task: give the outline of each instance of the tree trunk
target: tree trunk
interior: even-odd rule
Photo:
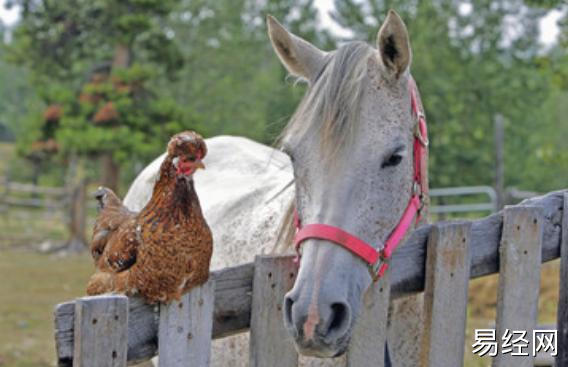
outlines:
[[[103,153],[101,158],[102,168],[102,185],[109,188],[118,193],[119,180],[120,174],[120,167],[118,163],[114,161],[112,153]]]
[[[70,252],[83,252],[87,247],[87,243],[85,238],[86,222],[86,209],[85,205],[86,187],[86,181],[82,179],[72,188],[70,208],[70,238],[67,247]]]
[[[102,184],[116,192],[118,191],[120,172],[120,166],[113,158],[112,153],[107,152],[102,154]],[[113,71],[116,69],[126,68],[129,66],[131,57],[131,51],[128,45],[120,43],[115,45],[112,67]]]
[[[129,66],[131,53],[129,46],[125,44],[116,44],[115,47],[113,60],[112,67],[113,69],[118,68],[126,68]]]

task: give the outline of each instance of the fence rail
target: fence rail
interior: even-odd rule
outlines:
[[[539,264],[559,257],[562,249],[562,272],[566,274],[568,254],[568,231],[568,215],[563,216],[564,208],[568,208],[568,191],[560,191],[531,199],[482,219],[465,222],[439,223],[422,227],[414,232],[404,246],[400,247],[394,255],[390,269],[390,287],[373,287],[370,297],[375,297],[369,308],[363,310],[362,317],[385,325],[388,300],[424,290],[427,332],[423,344],[423,366],[453,367],[463,365],[463,339],[465,331],[465,304],[467,297],[467,282],[471,279],[501,271],[496,325],[498,330],[519,328],[530,331],[536,324],[536,308],[538,293]],[[295,272],[291,256],[280,257],[259,257],[252,263],[213,272],[210,280],[215,283],[212,313],[212,333],[206,337],[219,338],[251,329],[251,366],[267,365],[267,361],[279,362],[273,366],[295,366],[295,352],[287,342],[279,314],[283,295],[292,285]],[[119,343],[127,343],[127,363],[132,364],[151,358],[158,350],[157,340],[159,325],[163,324],[161,312],[135,298],[131,298],[128,307],[127,337]],[[59,366],[70,366],[77,353],[78,340],[82,336],[77,326],[79,309],[93,297],[57,305],[55,312],[55,333]],[[559,360],[568,356],[568,317],[558,318]],[[363,366],[369,356],[356,353],[368,352],[369,348],[361,348],[356,351],[348,350],[349,366]],[[568,298],[566,292],[568,277],[561,278],[559,316],[568,314]],[[355,329],[353,337],[377,342],[383,333],[381,328],[366,328],[367,334],[371,329],[376,335],[359,336]],[[454,332],[452,339],[456,349],[446,348],[449,322]],[[510,366],[510,360],[495,360],[496,366]],[[285,358],[274,351],[284,348],[291,357]],[[531,296],[518,303],[519,297],[527,292],[528,285]],[[373,349],[383,355],[378,343]],[[379,363],[381,357],[373,356],[372,361]],[[266,274],[267,269],[272,269],[270,277]]]
[[[0,180],[2,184],[2,189],[0,192],[0,208],[12,206],[29,207],[51,209],[59,209],[69,205],[71,190],[64,187],[44,187],[28,183],[12,182],[5,178]],[[29,194],[33,197],[22,197],[22,194]]]
[[[440,204],[431,206],[429,211],[433,214],[465,213],[470,212],[494,212],[498,210],[498,205],[497,194],[494,188],[489,186],[468,186],[466,187],[454,187],[430,189],[429,194],[430,198],[433,199],[437,198],[439,202],[440,199],[450,197],[459,197],[477,195],[486,195],[490,202],[459,204]]]
[[[15,218],[15,213],[21,216],[28,217],[32,214],[43,214],[42,220],[51,222],[55,225],[65,222],[68,232],[68,238],[66,248],[72,251],[83,251],[86,246],[85,236],[86,214],[85,198],[86,194],[86,182],[82,180],[66,187],[44,187],[26,183],[12,182],[4,178],[0,187],[0,214],[6,217],[7,233],[16,232],[17,236],[8,241],[19,241],[32,239],[45,240],[43,231],[29,232],[23,236],[18,232],[9,228],[19,221]],[[10,211],[14,208],[23,208],[26,210]],[[54,213],[61,217],[54,221]],[[43,211],[29,210],[33,209],[43,209]],[[4,235],[0,239],[6,240]]]

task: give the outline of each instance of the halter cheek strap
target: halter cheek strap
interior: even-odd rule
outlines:
[[[382,277],[389,265],[389,260],[393,253],[407,233],[415,220],[420,221],[420,212],[424,204],[424,191],[427,187],[425,171],[427,169],[426,165],[428,141],[426,121],[421,102],[414,79],[410,77],[408,86],[411,99],[411,106],[412,112],[417,121],[414,134],[413,155],[414,166],[412,195],[400,220],[385,243],[383,248],[379,250],[352,234],[337,227],[325,224],[310,224],[303,226],[296,210],[294,214],[294,220],[297,231],[294,240],[298,261],[301,254],[300,249],[304,241],[312,238],[330,241],[345,248],[360,258],[368,264],[371,275],[374,281]]]

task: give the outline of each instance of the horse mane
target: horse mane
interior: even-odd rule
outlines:
[[[328,164],[333,162],[336,155],[353,140],[356,130],[356,124],[359,119],[360,105],[364,90],[364,83],[367,67],[367,60],[375,51],[372,47],[363,42],[350,42],[327,55],[317,76],[309,83],[308,88],[298,107],[280,136],[277,145],[281,148],[285,148],[293,135],[295,141],[300,141],[308,134],[318,134],[321,152],[324,159],[323,164]],[[295,231],[294,220],[295,202],[293,198],[280,225],[274,252],[283,252],[291,245]]]

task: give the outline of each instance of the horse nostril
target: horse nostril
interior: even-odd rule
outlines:
[[[284,318],[285,324],[289,326],[293,325],[292,318],[292,307],[294,302],[291,297],[287,296],[286,295],[284,302]]]
[[[330,306],[331,310],[331,314],[327,330],[327,332],[323,334],[328,336],[334,336],[343,335],[349,326],[350,313],[350,309],[348,305],[344,303],[334,303]]]

